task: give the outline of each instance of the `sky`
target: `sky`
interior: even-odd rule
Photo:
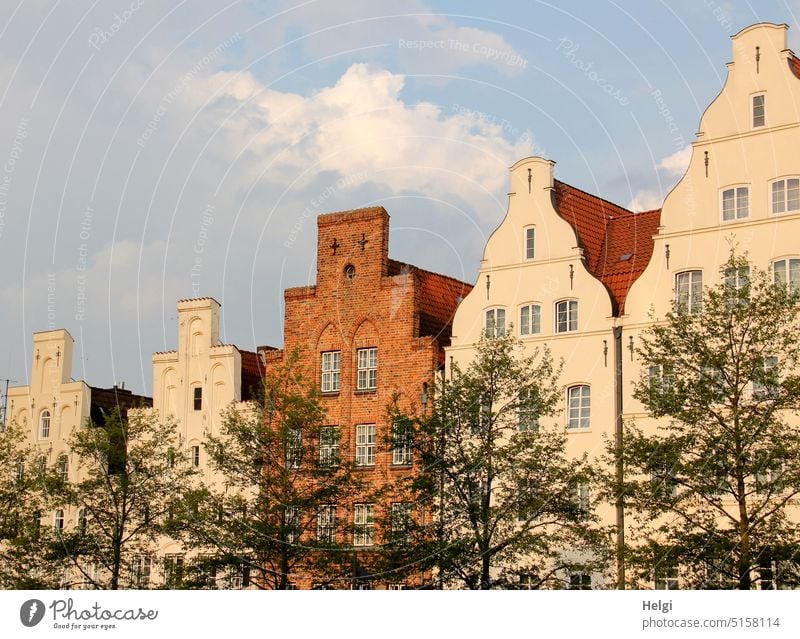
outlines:
[[[66,328],[75,340],[72,376],[99,387],[121,382],[136,392],[151,393],[151,352],[176,348],[176,301],[209,295],[222,303],[221,340],[251,351],[263,344],[282,346],[283,289],[315,282],[316,215],[381,204],[391,215],[390,256],[473,283],[486,239],[506,214],[510,165],[533,154],[554,160],[556,178],[633,210],[656,208],[683,173],[700,116],[724,84],[731,35],[756,22],[788,23],[790,48],[800,50],[800,0],[684,0],[508,1],[254,0],[5,0],[0,27],[0,377],[20,386],[29,380],[32,332]]]

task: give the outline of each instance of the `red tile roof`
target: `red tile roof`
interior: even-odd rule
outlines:
[[[800,80],[800,59],[794,56],[795,55],[790,55],[787,60],[790,69],[795,76]]]
[[[652,236],[656,234],[660,219],[660,209],[636,213],[554,179],[554,206],[559,215],[571,225],[576,233],[580,247],[583,248],[586,265],[589,271],[607,287],[611,297],[614,316],[621,316],[624,312],[625,299],[632,284],[642,273],[649,262],[653,249]]]
[[[388,274],[392,276],[407,272],[412,272],[417,276],[419,283],[418,309],[420,317],[419,326],[419,336],[435,336],[442,344],[448,344],[452,331],[452,322],[455,311],[460,302],[472,290],[472,285],[447,276],[422,269],[418,267],[390,259],[388,263]]]

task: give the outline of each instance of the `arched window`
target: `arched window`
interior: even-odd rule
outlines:
[[[43,410],[40,416],[40,438],[49,438],[50,432],[50,427],[51,415],[49,410]]]
[[[590,425],[591,394],[589,385],[578,385],[568,388],[568,397],[567,414],[568,418],[567,425],[567,429],[588,429]]]
[[[578,327],[578,302],[575,300],[563,300],[556,303],[556,333],[561,333],[566,332],[577,331]]]
[[[485,311],[485,335],[489,338],[499,337],[505,334],[505,308],[493,308]]]

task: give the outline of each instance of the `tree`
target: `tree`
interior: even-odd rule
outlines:
[[[655,433],[630,425],[624,442],[625,498],[637,521],[636,544],[631,557],[638,565],[640,578],[647,578],[654,566],[657,580],[679,569],[688,586],[751,589],[757,580],[792,582],[798,558],[798,531],[792,505],[800,491],[800,433],[795,420],[800,401],[800,379],[797,374],[800,354],[800,327],[796,310],[800,294],[732,254],[723,268],[721,284],[703,289],[701,310],[680,305],[643,333],[638,353],[644,369],[633,394],[646,406],[651,416],[661,420]],[[776,560],[781,575],[775,575]]]
[[[52,529],[41,525],[41,515],[48,510],[49,501],[46,488],[45,473],[36,459],[34,447],[27,443],[24,430],[15,422],[10,422],[0,434],[0,589],[26,589],[57,588],[59,584],[59,571],[53,569],[47,550],[52,537]]]
[[[68,441],[69,450],[76,456],[80,480],[71,483],[55,478],[54,492],[62,503],[72,506],[76,513],[76,524],[73,529],[60,531],[54,544],[54,551],[71,564],[80,584],[93,588],[114,590],[125,587],[139,587],[143,571],[150,571],[152,549],[169,526],[186,493],[190,491],[194,472],[185,455],[181,454],[176,425],[170,420],[162,422],[156,413],[132,408],[124,419],[118,409],[105,416],[102,425],[88,420],[85,427],[74,430]]]
[[[452,366],[451,379],[435,383],[432,415],[415,419],[414,448],[421,462],[421,473],[412,481],[416,499],[432,514],[428,526],[416,519],[406,528],[402,544],[396,544],[395,559],[416,570],[426,565],[434,569],[442,586],[457,583],[471,589],[530,587],[560,587],[570,573],[585,571],[601,557],[599,536],[593,529],[594,516],[588,502],[588,486],[593,473],[586,459],[566,459],[564,426],[545,419],[556,415],[563,397],[558,381],[561,367],[554,364],[547,348],[524,357],[521,345],[508,335],[492,338],[484,336],[476,347],[476,357],[464,371],[457,365]],[[408,416],[395,415],[396,420],[409,420]]]
[[[286,589],[296,586],[292,578],[310,576],[322,583],[335,581],[350,570],[347,539],[351,539],[344,515],[349,498],[358,487],[349,463],[338,455],[338,433],[334,427],[326,427],[318,390],[299,363],[295,353],[267,371],[260,397],[247,408],[230,407],[224,417],[221,436],[208,438],[206,448],[211,466],[222,478],[221,488],[207,487],[197,498],[197,515],[188,523],[187,540],[202,556],[195,566],[196,584],[205,582],[221,569],[231,574],[249,575],[250,584],[263,589]]]

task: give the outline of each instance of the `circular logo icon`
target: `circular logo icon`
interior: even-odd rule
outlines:
[[[20,619],[23,625],[27,627],[33,627],[40,623],[44,616],[45,612],[45,604],[40,600],[34,598],[23,603],[20,609]]]

